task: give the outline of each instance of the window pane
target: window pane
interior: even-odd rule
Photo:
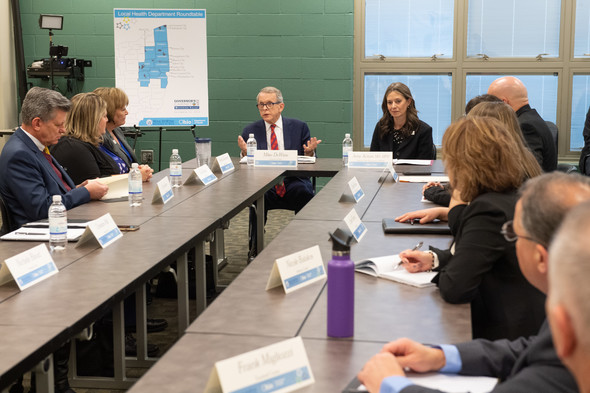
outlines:
[[[435,75],[365,75],[364,110],[364,128],[363,139],[365,148],[370,147],[372,137],[375,126],[383,114],[381,106],[386,87],[395,82],[401,82],[407,85],[410,89],[415,102],[419,118],[430,125],[433,129],[433,140],[436,145],[440,146],[443,133],[451,122],[452,75],[448,74],[437,74]]]
[[[590,54],[590,0],[576,0],[575,40],[574,51],[574,57],[589,57],[583,55]]]
[[[580,150],[584,145],[583,135],[582,134],[587,112],[590,106],[590,75],[573,75],[573,82],[572,106],[571,123],[570,150]]]
[[[365,57],[371,57],[379,54],[388,57],[430,57],[436,53],[438,57],[451,58],[453,53],[453,30],[454,0],[365,0]]]
[[[558,79],[557,75],[516,75],[527,88],[529,101],[530,106],[535,109],[545,121],[549,121],[556,122],[557,101]],[[478,95],[486,93],[489,85],[495,80],[503,75],[472,75],[467,75],[466,84],[466,102]]]
[[[561,0],[469,0],[468,21],[467,56],[474,57],[484,53],[490,57],[535,57],[540,54],[549,54],[545,57],[559,57],[559,39]]]

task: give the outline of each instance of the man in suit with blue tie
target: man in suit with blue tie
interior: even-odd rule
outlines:
[[[257,107],[262,119],[246,126],[237,141],[243,157],[247,152],[246,140],[251,132],[257,142],[257,148],[261,150],[297,150],[299,155],[314,156],[316,148],[321,141],[314,137],[310,138],[310,130],[306,123],[296,119],[284,118],[281,114],[285,106],[281,91],[274,87],[265,87],[257,94]],[[313,185],[308,177],[285,177],[283,184],[279,184],[265,193],[265,219],[268,210],[277,209],[293,210],[297,214],[314,195]],[[255,241],[251,240],[251,256],[256,256],[256,250],[252,250],[252,244],[255,248]],[[252,229],[252,235],[256,231]]]
[[[21,111],[21,125],[9,139],[0,156],[0,193],[11,215],[14,227],[9,230],[15,229],[25,223],[46,218],[54,195],[60,195],[67,210],[94,199],[101,199],[108,190],[108,186],[97,182],[85,182],[76,186],[58,162],[50,156],[47,147],[56,144],[65,131],[65,118],[71,106],[70,101],[58,92],[34,86],[26,95]]]

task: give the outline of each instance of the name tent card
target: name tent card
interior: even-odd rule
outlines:
[[[162,203],[165,204],[174,197],[174,194],[168,177],[164,177],[163,179],[157,182],[157,186],[152,199],[152,204]]]
[[[282,167],[297,168],[297,150],[257,150],[254,155],[254,166],[265,167]]]
[[[59,272],[47,248],[43,243],[26,251],[5,260],[5,263],[21,291],[38,283]]]
[[[95,220],[89,222],[84,232],[75,247],[79,247],[83,244],[90,242],[95,242],[103,248],[105,248],[123,236],[109,212]]]
[[[209,167],[205,164],[200,167],[193,170],[188,178],[184,184],[186,185],[197,184],[207,185],[219,179],[213,174],[213,173]]]
[[[267,282],[266,290],[282,285],[286,294],[309,285],[326,277],[326,273],[320,251],[318,245],[312,247],[275,260],[270,276]]]
[[[391,164],[384,168],[382,174],[379,179],[379,182],[385,182],[388,176],[388,174],[391,174],[394,183],[397,183],[399,180],[399,176],[397,172],[395,170],[392,164]]]
[[[358,203],[365,195],[356,177],[353,177],[348,183],[348,188],[341,196],[339,202],[353,202]]]
[[[224,360],[216,362],[205,389],[205,393],[257,393],[261,392],[274,393],[288,393],[313,384],[315,381],[302,339],[298,336],[293,338],[255,350]]]
[[[391,152],[349,152],[348,165],[349,168],[385,168],[389,165],[391,165],[393,156]]]
[[[219,173],[224,174],[229,172],[235,169],[231,158],[228,153],[224,154],[216,157],[212,165],[211,169],[213,173]]]
[[[352,233],[355,239],[359,242],[365,236],[367,232],[367,228],[362,222],[357,213],[354,207],[344,218],[344,222],[346,223],[348,228]]]

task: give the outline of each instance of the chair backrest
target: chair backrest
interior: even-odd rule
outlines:
[[[433,150],[432,159],[435,160],[436,160],[437,156],[437,149],[435,144],[433,144]]]
[[[2,221],[2,224],[0,228],[0,235],[3,235],[10,232],[12,230],[13,226],[12,218],[9,210],[1,196],[0,197],[0,209]]]
[[[556,124],[550,121],[545,121],[551,133],[555,144],[556,150],[557,152],[558,140],[558,128]]]

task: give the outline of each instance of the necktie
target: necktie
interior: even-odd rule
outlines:
[[[270,127],[271,129],[271,134],[270,138],[271,144],[271,150],[279,150],[279,148],[276,134],[275,132],[276,124],[272,124]],[[286,189],[283,182],[279,184],[275,185],[275,190],[277,194],[279,197],[283,197],[286,193]]]
[[[71,188],[64,180],[62,175],[60,171],[54,164],[51,156],[47,147],[46,146],[43,152],[42,152],[44,156],[50,164],[52,167],[54,171],[62,182],[68,192],[72,189]]]

